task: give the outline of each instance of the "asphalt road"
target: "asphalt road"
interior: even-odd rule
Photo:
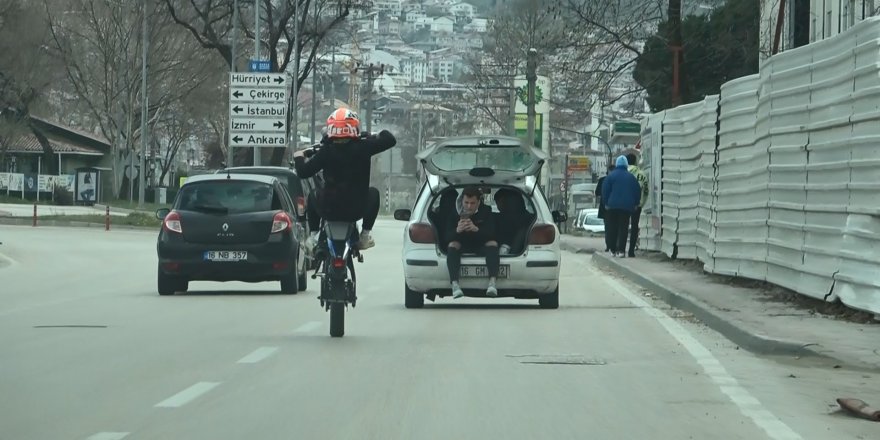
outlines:
[[[278,295],[278,284],[192,283],[190,294],[159,298],[155,290],[155,234],[150,232],[0,226],[0,420],[0,439],[578,439],[877,439],[879,425],[834,413],[834,398],[848,396],[879,400],[874,374],[755,357],[687,318],[652,300],[626,282],[597,271],[586,255],[564,254],[560,310],[538,310],[536,301],[475,299],[441,300],[420,310],[404,310],[400,245],[402,223],[382,220],[374,233],[378,244],[359,268],[359,304],[346,315],[346,337],[335,340],[328,337],[328,315],[318,306],[314,281],[307,292],[292,296]]]

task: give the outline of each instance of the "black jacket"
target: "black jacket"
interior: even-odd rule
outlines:
[[[496,234],[494,218],[491,208],[485,205],[481,204],[476,212],[470,217],[475,226],[479,229],[477,232],[456,232],[460,216],[456,213],[450,213],[447,218],[446,231],[446,236],[449,241],[457,241],[467,243],[473,245],[482,245],[491,240],[496,240]]]
[[[389,132],[384,130],[374,136],[338,142],[334,141],[322,141],[321,147],[314,156],[307,160],[301,157],[294,157],[294,164],[297,174],[302,178],[309,178],[321,171],[323,176],[323,186],[317,190],[317,210],[324,219],[334,221],[356,221],[362,218],[366,206],[367,196],[370,184],[372,156],[383,152],[396,145],[396,138]]]

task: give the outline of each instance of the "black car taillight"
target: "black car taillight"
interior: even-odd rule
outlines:
[[[163,224],[164,229],[168,231],[178,233],[182,233],[182,229],[181,218],[179,213],[175,211],[171,211],[165,218]]]
[[[290,230],[292,227],[292,221],[288,214],[282,211],[275,214],[272,226],[271,233],[279,233]]]
[[[296,206],[298,216],[303,217],[306,213],[306,207],[305,205],[306,201],[305,197],[301,196],[300,196],[296,198],[296,202],[297,208]]]

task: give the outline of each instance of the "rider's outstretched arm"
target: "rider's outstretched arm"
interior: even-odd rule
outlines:
[[[370,136],[363,140],[369,150],[371,155],[375,155],[383,152],[395,146],[396,144],[396,139],[392,133],[386,130],[382,130],[375,136]]]
[[[301,178],[311,178],[324,168],[325,157],[324,150],[320,149],[310,159],[306,160],[304,157],[298,156],[294,156],[294,165],[297,175]]]

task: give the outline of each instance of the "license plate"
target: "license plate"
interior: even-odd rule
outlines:
[[[206,251],[204,254],[204,259],[209,261],[228,262],[244,261],[247,260],[247,251]]]
[[[462,265],[460,271],[460,276],[464,278],[488,278],[489,274],[487,266],[483,265]],[[509,278],[509,265],[500,265],[498,278]]]

